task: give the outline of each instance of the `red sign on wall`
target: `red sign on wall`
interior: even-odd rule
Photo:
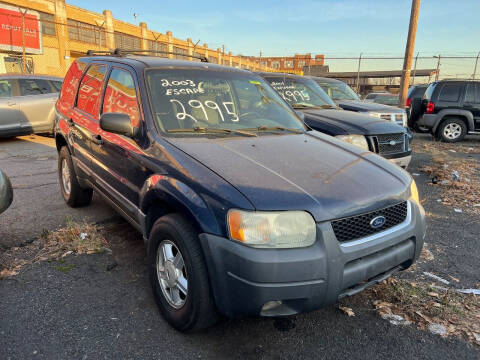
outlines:
[[[0,49],[9,51],[22,52],[23,50],[23,46],[25,46],[25,52],[31,54],[42,54],[42,45],[41,26],[38,13],[32,10],[28,9],[24,16],[24,20],[25,28],[23,38],[22,35],[22,11],[26,10],[15,7],[2,4],[0,6]]]

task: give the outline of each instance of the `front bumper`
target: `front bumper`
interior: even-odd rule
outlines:
[[[341,297],[352,295],[400,270],[406,269],[419,257],[425,232],[424,209],[409,200],[409,215],[404,223],[371,236],[339,244],[334,234],[330,222],[317,223],[317,239],[314,245],[307,248],[289,249],[255,249],[224,238],[209,234],[201,234],[200,239],[207,263],[211,284],[218,309],[226,316],[244,316],[249,315],[276,316],[289,315],[314,310],[326,305],[334,303]],[[262,311],[262,306],[271,301],[278,303],[275,307]]]

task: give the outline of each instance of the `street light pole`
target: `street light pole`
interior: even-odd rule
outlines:
[[[438,58],[436,71],[435,80],[436,81],[438,81],[439,77],[439,74],[441,62],[440,63],[441,59],[441,55],[436,56],[433,57]]]
[[[404,109],[406,101],[410,81],[410,74],[412,62],[413,53],[415,45],[415,41],[417,29],[420,6],[421,0],[412,0],[412,4],[411,11],[409,27],[405,52],[404,63],[403,65],[402,76],[400,84],[400,90],[399,107]]]
[[[356,89],[357,93],[361,92],[360,91],[360,70],[362,55],[364,53],[360,53],[358,64],[357,74]]]

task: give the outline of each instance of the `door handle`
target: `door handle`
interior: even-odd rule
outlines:
[[[100,135],[92,135],[92,142],[98,145],[103,145],[104,143],[104,142]]]

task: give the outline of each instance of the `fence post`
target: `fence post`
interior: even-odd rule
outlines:
[[[113,20],[113,16],[111,11],[109,10],[104,10],[103,12],[105,23],[106,46],[106,47],[111,50],[115,49],[116,46],[115,41],[114,31]]]
[[[148,50],[148,37],[147,33],[148,33],[147,25],[145,22],[141,22],[140,24],[141,32],[141,49],[144,50]]]

